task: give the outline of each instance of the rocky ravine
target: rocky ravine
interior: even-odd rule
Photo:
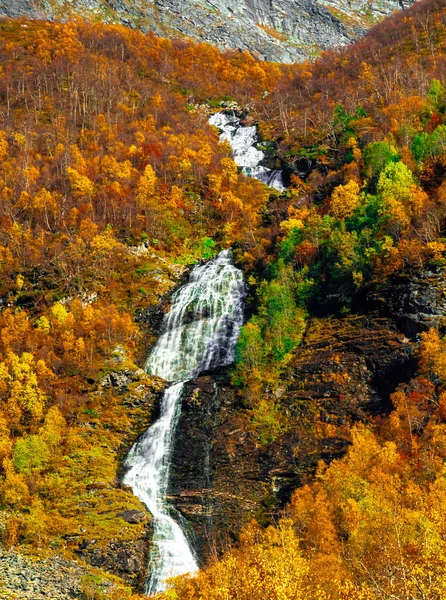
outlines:
[[[108,23],[117,22],[146,31],[151,30],[160,35],[174,38],[187,36],[193,39],[207,41],[223,49],[236,48],[249,51],[263,59],[282,62],[291,62],[307,58],[322,50],[348,43],[362,35],[367,27],[388,14],[412,4],[414,0],[220,0],[137,0],[130,2],[123,0],[71,0],[69,5],[61,0],[0,0],[0,16],[58,19],[77,14],[87,18],[100,19]]]

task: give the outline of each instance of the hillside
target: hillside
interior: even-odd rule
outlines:
[[[313,56],[323,50],[348,43],[355,39],[374,23],[393,11],[398,10],[411,4],[413,0],[378,0],[372,3],[365,0],[350,2],[343,0],[330,0],[318,2],[314,0],[284,0],[271,2],[262,0],[243,0],[238,2],[218,1],[163,0],[155,3],[148,0],[136,2],[110,2],[102,0],[77,0],[69,3],[58,0],[48,1],[15,0],[0,2],[0,15],[11,17],[21,17],[59,19],[79,17],[111,23],[119,23],[170,38],[185,38],[212,43],[222,49],[234,48],[248,50],[261,59],[283,62],[291,62]]]
[[[187,282],[191,269],[230,247],[247,283],[246,316],[237,345],[235,365],[204,373],[186,384],[171,460],[168,500],[188,521],[202,569],[195,578],[180,578],[164,598],[352,600],[444,598],[446,585],[444,501],[446,350],[445,334],[446,10],[441,0],[426,0],[377,24],[364,39],[346,48],[328,51],[318,61],[286,66],[257,60],[247,52],[221,51],[210,45],[169,39],[117,25],[79,21],[62,23],[4,19],[0,26],[0,531],[4,569],[0,569],[1,598],[43,597],[55,570],[69,571],[71,593],[77,598],[138,598],[148,573],[154,522],[144,505],[122,481],[127,451],[157,416],[166,382],[142,370],[176,288]],[[210,113],[232,110],[245,126],[256,125],[269,160],[286,171],[287,190],[279,193],[244,175],[232,159],[231,149],[208,122]],[[70,598],[57,578],[57,597]]]

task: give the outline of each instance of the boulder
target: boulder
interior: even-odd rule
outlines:
[[[137,510],[133,509],[131,510],[127,510],[117,514],[116,516],[121,518],[128,523],[132,524],[136,524],[141,523],[147,520],[147,514],[142,511]]]

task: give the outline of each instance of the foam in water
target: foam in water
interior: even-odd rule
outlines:
[[[220,140],[229,142],[233,152],[234,162],[241,167],[243,171],[246,175],[257,179],[269,186],[281,191],[286,189],[283,182],[283,174],[281,170],[275,170],[260,166],[260,162],[265,158],[265,154],[254,145],[258,142],[257,134],[257,130],[255,126],[247,127],[240,126],[240,120],[235,113],[226,113],[220,112],[211,116],[209,123],[221,130]]]
[[[146,370],[174,383],[166,390],[162,401],[160,417],[133,447],[126,461],[126,465],[129,469],[123,480],[146,505],[154,519],[153,547],[150,566],[151,572],[145,591],[150,595],[166,589],[165,579],[187,573],[193,573],[199,568],[186,537],[179,524],[172,518],[166,500],[173,437],[180,414],[182,392],[186,381],[195,377],[202,371],[230,364],[234,359],[235,346],[243,319],[245,288],[242,272],[231,264],[230,251],[223,251],[217,258],[193,269],[189,281],[174,294],[171,310],[164,318],[161,335],[147,361]]]

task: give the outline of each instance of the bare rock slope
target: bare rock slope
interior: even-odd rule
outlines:
[[[102,20],[109,23],[117,22],[146,31],[151,30],[160,35],[171,37],[188,37],[209,42],[221,48],[236,48],[249,51],[265,60],[288,62],[305,59],[325,49],[346,44],[363,34],[367,27],[391,12],[411,4],[414,0],[160,0],[72,0],[68,3],[61,0],[0,0],[0,16],[58,19],[75,15]]]

